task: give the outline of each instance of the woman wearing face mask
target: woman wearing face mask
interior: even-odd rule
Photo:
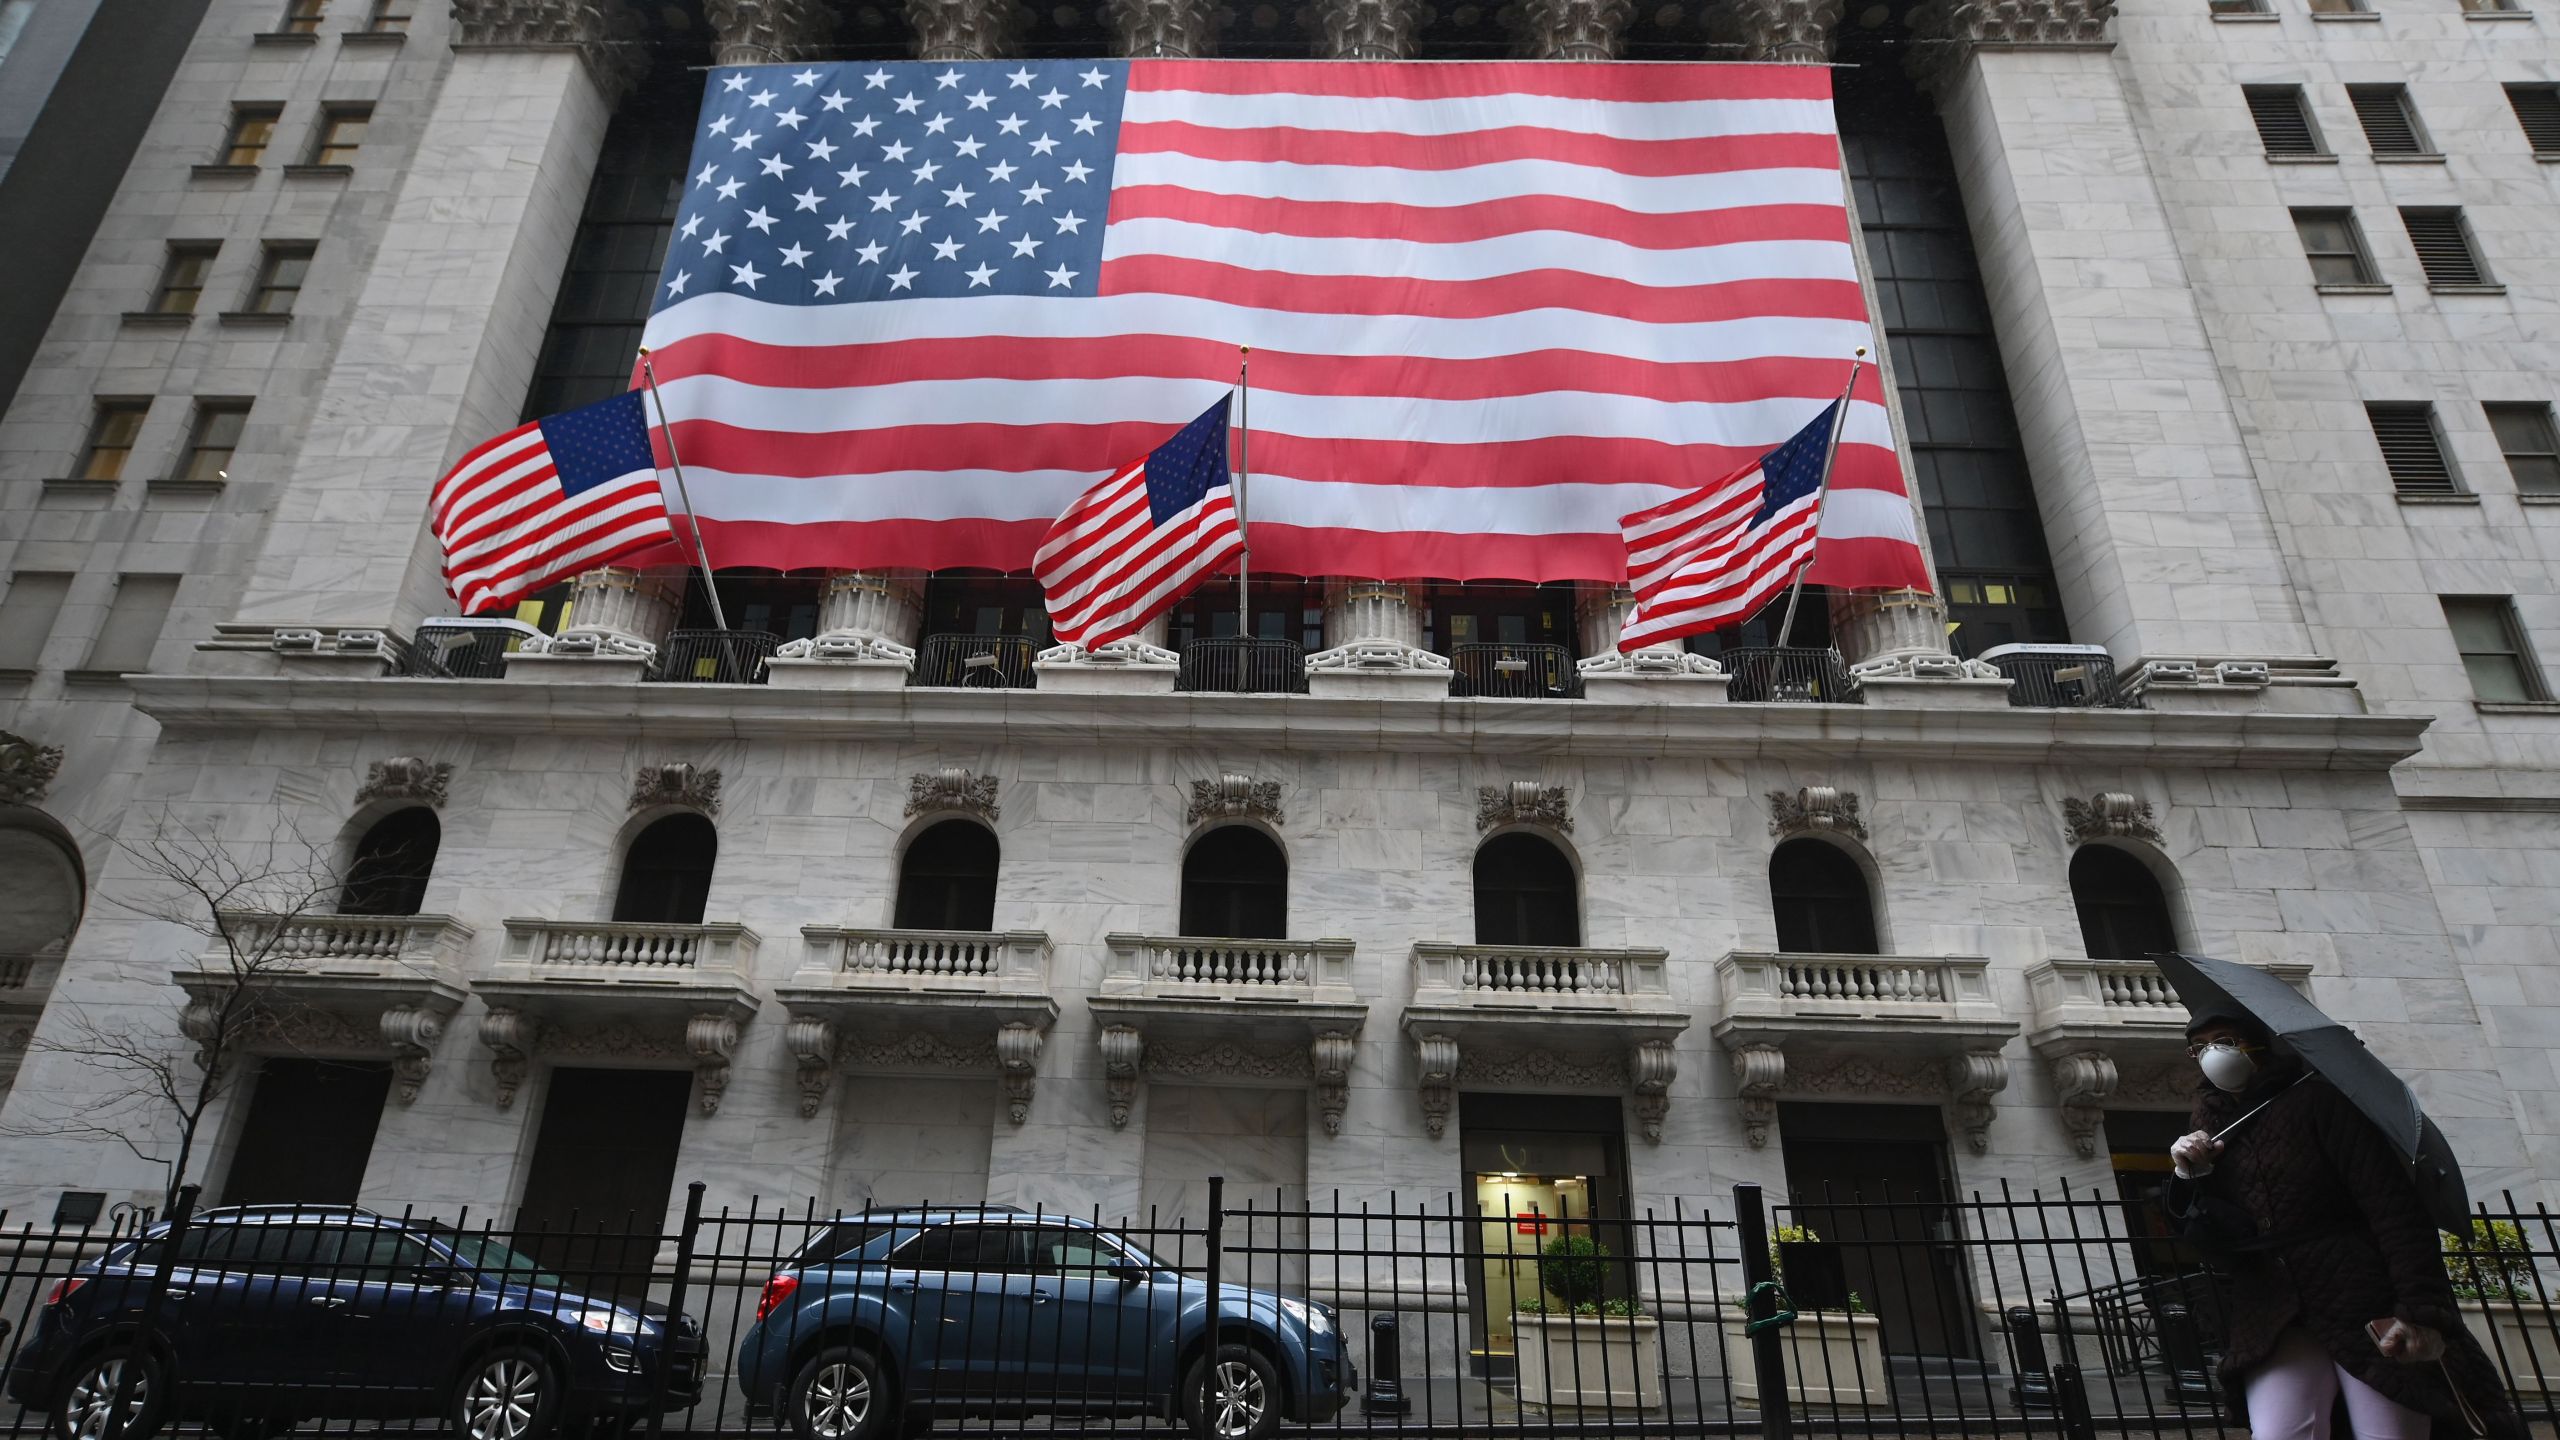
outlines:
[[[2436,1229],[2425,1215],[2406,1166],[2371,1123],[2327,1083],[2275,1049],[2268,1034],[2248,1017],[2207,1014],[2189,1026],[2190,1051],[2204,1073],[2188,1134],[2170,1150],[2177,1171],[2164,1203],[2229,1276],[2223,1290],[2229,1333],[2221,1374],[2235,1420],[2245,1420],[2255,1440],[2331,1440],[2332,1409],[2341,1396],[2356,1440],[2414,1440],[2523,1435],[2495,1369],[2465,1329],[2443,1266]],[[2219,1143],[2212,1138],[2246,1116],[2248,1121]]]

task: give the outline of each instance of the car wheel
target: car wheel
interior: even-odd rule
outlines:
[[[784,1398],[785,1414],[798,1440],[873,1440],[887,1432],[890,1401],[885,1374],[876,1358],[860,1348],[839,1346],[822,1349],[806,1362],[791,1382]]]
[[[1221,1440],[1265,1440],[1280,1425],[1281,1389],[1276,1370],[1263,1354],[1242,1346],[1225,1346],[1212,1376],[1204,1359],[1192,1363],[1181,1390],[1181,1404],[1187,1428],[1198,1431],[1204,1379],[1208,1380],[1208,1405],[1211,1433]]]
[[[52,1430],[59,1440],[100,1440],[106,1433],[116,1390],[130,1378],[130,1392],[116,1432],[120,1440],[145,1440],[158,1431],[166,1405],[166,1372],[157,1358],[120,1348],[99,1351],[75,1364],[57,1388],[52,1405]]]
[[[555,1427],[560,1403],[559,1384],[548,1361],[539,1351],[523,1346],[499,1346],[476,1357],[465,1368],[455,1388],[450,1411],[461,1440],[541,1440]]]

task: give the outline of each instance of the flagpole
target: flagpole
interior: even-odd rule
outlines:
[[[1866,349],[1859,346],[1851,364],[1848,380],[1840,399],[1827,445],[1817,486],[1816,525],[1816,545],[1818,550],[1820,516],[1841,435],[1845,427],[1851,397]],[[1797,570],[1789,595],[1789,600],[1776,641],[1777,648],[1787,648],[1806,574],[1813,562],[1809,560]]]
[[[1249,604],[1249,532],[1246,507],[1246,483],[1249,479],[1249,367],[1250,345],[1240,346],[1237,445],[1238,472],[1235,484],[1235,507],[1239,529],[1239,641],[1252,639]]]
[[[725,634],[728,630],[700,529],[698,516],[690,500],[672,432],[666,421],[665,412],[648,347],[639,347],[638,354],[649,393],[657,412],[659,432],[664,438],[669,452],[670,464],[693,535],[695,553],[716,627]]]

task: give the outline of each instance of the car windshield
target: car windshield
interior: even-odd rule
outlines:
[[[439,1230],[434,1233],[437,1240],[455,1252],[460,1262],[484,1274],[496,1276],[505,1284],[516,1284],[551,1290],[565,1289],[566,1281],[542,1269],[534,1261],[486,1236]]]

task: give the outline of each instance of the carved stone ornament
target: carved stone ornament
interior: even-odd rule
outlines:
[[[539,1025],[533,1019],[510,1007],[492,1007],[481,1016],[478,1026],[479,1041],[492,1053],[491,1072],[496,1085],[495,1103],[502,1111],[510,1108],[528,1072],[530,1057],[538,1043]]]
[[[1749,1146],[1765,1149],[1776,1114],[1776,1096],[1786,1079],[1786,1061],[1783,1053],[1777,1046],[1759,1044],[1737,1047],[1728,1054],[1740,1099],[1740,1112]]]
[[[1736,59],[1820,64],[1830,60],[1844,8],[1843,0],[1736,0],[1716,13],[1715,41]]]
[[[1196,780],[1191,783],[1191,796],[1185,823],[1195,825],[1207,819],[1258,818],[1278,827],[1284,823],[1280,784],[1275,781],[1257,781],[1247,776],[1229,773],[1216,780]]]
[[[414,1104],[430,1072],[433,1049],[442,1037],[445,1017],[438,1012],[413,1005],[400,1005],[384,1010],[378,1021],[381,1038],[391,1048],[397,1092],[403,1104]]]
[[[356,800],[360,804],[378,800],[414,801],[440,808],[446,801],[448,784],[454,768],[451,762],[432,761],[416,756],[403,756],[372,762],[366,779],[357,791]]]
[[[1416,1037],[1420,1099],[1427,1134],[1434,1140],[1443,1138],[1455,1096],[1457,1074],[1460,1062],[1459,1047],[1455,1038],[1444,1034],[1425,1034]]]
[[[1566,833],[1573,831],[1567,790],[1560,786],[1550,786],[1528,781],[1517,781],[1501,786],[1479,786],[1479,833],[1510,824],[1536,824]]]
[[[705,1116],[716,1114],[730,1079],[730,1060],[740,1036],[740,1025],[733,1016],[716,1013],[697,1014],[688,1020],[685,1035],[686,1047],[694,1060],[700,1084],[700,1107]]]
[[[646,43],[631,7],[616,0],[452,0],[455,49],[575,49],[582,55],[608,99],[615,98],[647,67]]]
[[[1110,0],[1108,11],[1121,55],[1142,58],[1202,58],[1214,52],[1215,6],[1206,0]]]
[[[1616,58],[1623,32],[1633,14],[1632,0],[1524,0],[1531,58],[1555,60],[1607,60]]]
[[[33,804],[41,801],[60,767],[64,754],[62,747],[45,745],[11,732],[0,730],[0,803]]]
[[[1213,1040],[1190,1046],[1159,1041],[1144,1043],[1142,1069],[1144,1076],[1191,1080],[1242,1080],[1268,1085],[1304,1084],[1311,1079],[1311,1055],[1296,1048],[1262,1047],[1232,1040]]]
[[[1339,1136],[1347,1106],[1349,1077],[1357,1047],[1351,1036],[1340,1032],[1326,1032],[1315,1036],[1311,1048],[1312,1076],[1322,1122],[1327,1136]]]
[[[695,766],[689,763],[667,763],[643,767],[637,772],[628,807],[633,812],[659,806],[675,806],[697,810],[706,815],[716,815],[719,807],[721,773],[717,768]]]
[[[1806,786],[1791,795],[1781,790],[1766,793],[1771,808],[1770,836],[1784,836],[1818,831],[1838,834],[1863,841],[1870,835],[1861,813],[1858,793],[1827,786]]]
[[[930,1032],[918,1031],[894,1034],[846,1036],[838,1045],[837,1062],[840,1067],[906,1073],[929,1071],[984,1072],[997,1066],[993,1042],[956,1042]]]
[[[1978,47],[2051,46],[2089,48],[2106,44],[2106,26],[2116,13],[2115,0],[1926,0],[1911,12],[1909,27],[1913,35],[1908,68],[1925,87],[1936,88],[1955,78]]]
[[[992,824],[1001,816],[997,796],[998,780],[991,776],[979,776],[963,767],[946,767],[933,772],[911,775],[906,817],[929,813],[956,811]]]
[[[1325,58],[1368,60],[1410,59],[1415,55],[1425,7],[1417,0],[1321,0],[1317,7]]]
[[[917,41],[917,58],[927,61],[958,61],[986,59],[1011,52],[1018,7],[1006,0],[906,0],[905,12]]]
[[[791,1019],[786,1026],[785,1037],[786,1047],[796,1059],[796,1077],[801,1094],[800,1113],[804,1119],[816,1116],[831,1085],[837,1045],[835,1027],[827,1019],[802,1016]]]
[[[1011,1122],[1018,1126],[1025,1124],[1035,1093],[1038,1061],[1045,1042],[1043,1030],[1026,1022],[1015,1021],[1004,1024],[996,1035],[995,1048],[999,1077]]]
[[[833,28],[833,10],[821,0],[706,0],[704,10],[719,44],[715,62],[722,65],[766,64],[809,55],[823,46]]]
[[[1111,1123],[1115,1129],[1125,1127],[1132,1109],[1145,1053],[1145,1044],[1140,1031],[1131,1025],[1107,1025],[1099,1033],[1098,1042],[1103,1057],[1105,1086]]]
[[[2123,792],[2101,792],[2086,800],[2067,796],[2062,803],[2067,831],[2075,844],[2106,837],[2132,838],[2159,845],[2163,838],[2151,802]]]
[[[1978,1155],[1988,1153],[1988,1130],[1996,1111],[1991,1098],[2006,1088],[2011,1074],[2005,1057],[1996,1052],[1973,1052],[1946,1058],[1946,1081],[1954,1102],[1957,1123],[1965,1132],[1972,1151]]]
[[[1501,1052],[1473,1045],[1464,1051],[1458,1078],[1466,1085],[1556,1091],[1617,1091],[1628,1087],[1629,1077],[1620,1056],[1608,1053],[1573,1053],[1535,1045]]]
[[[2071,1135],[2076,1153],[2083,1158],[2094,1158],[2099,1152],[2099,1139],[2105,1102],[2115,1093],[2119,1076],[2113,1059],[2102,1051],[2090,1050],[2052,1058],[2050,1068],[2067,1131]]]
[[[1636,1041],[1629,1048],[1626,1060],[1635,1112],[1640,1131],[1649,1143],[1660,1144],[1669,1103],[1669,1091],[1677,1075],[1677,1058],[1671,1040],[1655,1038]]]
[[[2151,1065],[2119,1070],[2117,1080],[2109,1099],[2117,1106],[2138,1106],[2185,1111],[2191,1104],[2200,1079],[2195,1062],[2180,1057]]]

